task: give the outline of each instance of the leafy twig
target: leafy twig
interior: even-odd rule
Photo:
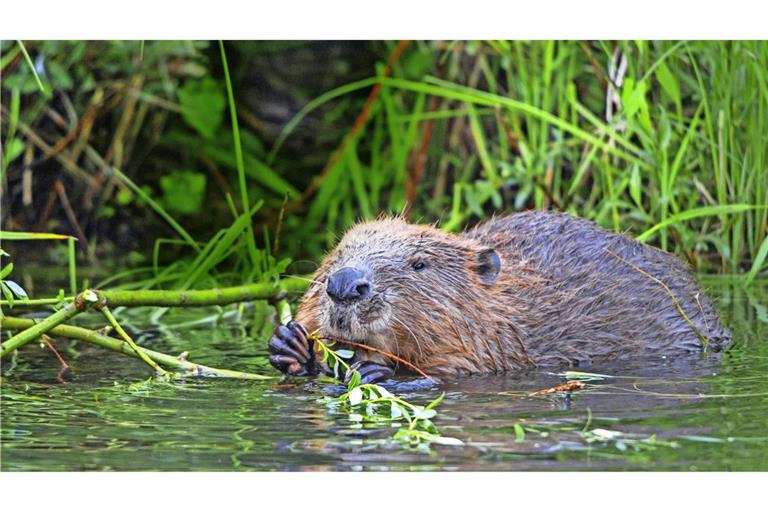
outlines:
[[[334,371],[338,376],[338,366],[343,366],[347,373],[351,372],[345,393],[336,398],[326,397],[319,401],[332,405],[348,407],[352,410],[365,409],[365,417],[358,414],[349,416],[361,421],[391,424],[393,420],[404,418],[408,423],[400,428],[393,436],[394,440],[413,448],[428,448],[431,443],[451,445],[463,445],[462,440],[441,436],[431,419],[437,414],[435,407],[444,399],[444,393],[424,407],[415,405],[394,395],[383,387],[375,384],[360,384],[361,377],[359,373],[351,368],[338,353],[334,351],[315,333],[310,334],[322,352],[322,361],[334,367]]]
[[[230,378],[256,380],[264,380],[271,379],[275,377],[210,367],[194,363],[185,359],[140,347],[137,348],[152,359],[168,367],[183,371],[180,376],[211,377]],[[96,331],[75,326],[60,324],[48,331],[49,335],[81,340],[117,352],[139,359],[141,358],[140,354],[136,351],[125,341],[104,335]],[[28,329],[36,325],[33,320],[6,316],[0,319],[0,326],[7,329],[14,330]]]

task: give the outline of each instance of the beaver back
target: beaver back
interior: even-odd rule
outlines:
[[[709,350],[720,351],[730,340],[730,334],[720,321],[718,313],[690,270],[676,257],[623,235],[605,230],[590,221],[562,213],[545,211],[530,211],[493,219],[468,232],[465,236],[495,247],[508,263],[531,266],[544,277],[546,284],[533,290],[506,290],[511,295],[523,292],[531,305],[543,312],[534,320],[532,316],[524,322],[532,335],[530,349],[537,353],[539,360],[564,357],[572,362],[641,351],[668,353],[675,350],[698,351],[706,344]],[[552,338],[560,341],[555,347]]]

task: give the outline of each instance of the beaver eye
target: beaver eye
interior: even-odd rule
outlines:
[[[420,271],[426,268],[426,263],[425,263],[422,261],[417,261],[412,264],[412,268],[416,271]]]

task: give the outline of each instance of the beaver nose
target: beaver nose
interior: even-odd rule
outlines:
[[[349,267],[344,267],[330,276],[327,283],[327,294],[336,302],[352,302],[363,298],[369,294],[370,290],[370,283],[364,276],[363,272],[355,268]]]

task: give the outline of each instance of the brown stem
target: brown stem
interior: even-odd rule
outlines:
[[[436,383],[437,381],[415,365],[402,358],[391,353],[365,344],[335,337],[325,336],[318,336],[322,339],[342,343],[382,354],[409,367],[424,377]]]
[[[55,188],[61,204],[71,225],[77,234],[78,240],[82,241],[84,249],[88,247],[88,241],[82,229],[72,208],[64,186],[61,180],[57,179],[55,183]]]

